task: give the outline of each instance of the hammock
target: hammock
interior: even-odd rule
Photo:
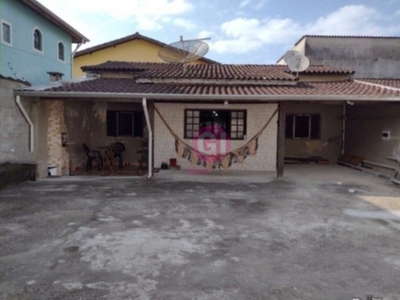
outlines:
[[[227,153],[212,155],[200,152],[199,150],[195,149],[180,138],[169,125],[156,107],[155,108],[156,112],[175,139],[175,149],[178,157],[182,158],[186,158],[190,161],[192,166],[203,166],[210,170],[212,169],[219,168],[228,169],[234,163],[243,163],[248,156],[254,156],[257,154],[258,146],[258,140],[259,138],[268,126],[278,111],[277,108],[264,126],[259,130],[255,136],[242,146],[234,150]]]

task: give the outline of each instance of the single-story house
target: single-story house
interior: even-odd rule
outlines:
[[[98,65],[82,67],[89,77],[76,81],[56,82],[46,87],[27,87],[15,91],[16,97],[35,100],[44,114],[34,140],[42,150],[46,149],[47,164],[56,165],[58,175],[65,175],[86,163],[82,143],[86,143],[92,149],[121,140],[126,145],[125,160],[133,162],[138,160],[138,150],[148,138],[149,176],[152,171],[152,166],[157,167],[175,157],[182,169],[221,168],[231,168],[235,170],[277,171],[278,177],[283,177],[284,158],[318,156],[334,163],[341,154],[348,150],[348,145],[368,147],[369,134],[365,129],[365,119],[350,121],[351,115],[363,114],[364,107],[373,107],[377,112],[383,107],[383,114],[398,111],[400,100],[400,88],[365,80],[352,80],[354,71],[319,65],[311,66],[297,76],[281,65],[235,65],[213,64],[192,65],[109,61]],[[63,147],[61,136],[67,132],[69,142],[67,147]],[[400,128],[393,128],[391,134],[400,137]],[[388,150],[387,156],[395,155]],[[377,138],[383,139],[380,131]]]

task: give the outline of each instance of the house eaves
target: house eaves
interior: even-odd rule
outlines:
[[[367,95],[223,95],[201,94],[191,95],[193,94],[166,94],[144,93],[117,93],[81,92],[56,92],[34,91],[14,91],[14,94],[23,97],[33,97],[70,100],[77,99],[102,99],[105,101],[109,100],[128,99],[137,100],[139,101],[144,98],[151,100],[166,101],[181,101],[183,102],[192,100],[213,102],[218,100],[223,101],[237,101],[241,102],[245,101],[266,102],[295,101],[308,101],[327,102],[336,101],[373,102],[400,102],[400,96],[396,97],[392,97],[384,95],[379,96],[375,95],[371,96]]]
[[[37,1],[35,0],[18,0],[20,1],[45,18],[51,22],[55,25],[62,29],[66,32],[71,35],[73,44],[74,43],[85,43],[90,41],[90,40],[71,26],[43,5]]]

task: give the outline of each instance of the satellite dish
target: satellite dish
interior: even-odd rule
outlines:
[[[162,48],[158,53],[159,58],[166,62],[173,63],[186,63],[197,60],[207,54],[209,50],[209,45],[203,41],[211,39],[209,38],[200,39],[184,40],[181,35],[180,41],[173,43]]]
[[[301,53],[295,50],[289,50],[291,51],[287,51],[283,57],[283,58],[287,65],[288,63],[289,65],[290,60],[291,62],[292,60],[295,55],[301,55]]]
[[[289,69],[293,72],[296,72],[298,77],[298,73],[301,72],[305,71],[310,65],[310,60],[305,56],[301,54],[296,54],[289,58],[288,59],[288,65]]]

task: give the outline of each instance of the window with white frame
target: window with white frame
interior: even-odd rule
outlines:
[[[61,42],[59,42],[58,45],[58,59],[62,61],[65,61],[65,48],[63,43]]]
[[[287,139],[320,139],[321,133],[321,118],[320,114],[287,114],[286,117],[286,131],[285,129]]]
[[[43,52],[43,39],[41,31],[39,29],[35,29],[33,33],[34,47],[35,50]]]
[[[1,39],[2,43],[10,45],[12,45],[12,29],[11,24],[7,22],[2,20],[1,23]]]

